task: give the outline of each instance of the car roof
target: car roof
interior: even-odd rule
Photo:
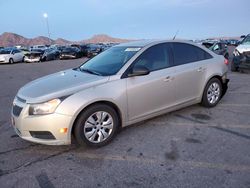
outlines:
[[[176,40],[178,39],[174,40],[157,40],[151,39],[153,40],[141,40],[124,43],[121,43],[121,44],[114,46],[117,47],[142,47],[140,48],[146,47],[146,46],[160,43],[169,42],[180,42],[194,44],[194,43],[187,40]]]

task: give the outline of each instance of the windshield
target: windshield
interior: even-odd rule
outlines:
[[[11,50],[0,50],[0,54],[10,54],[11,52]]]
[[[250,45],[250,35],[248,35],[242,42],[241,44],[245,44]]]
[[[91,59],[84,64],[80,67],[80,70],[85,70],[97,73],[100,75],[107,76],[116,74],[123,66],[125,64],[140,50],[140,48],[118,47],[113,47],[106,51]]]

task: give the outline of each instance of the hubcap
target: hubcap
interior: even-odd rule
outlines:
[[[89,141],[93,143],[100,143],[107,139],[110,135],[112,133],[113,127],[113,120],[112,116],[108,113],[103,111],[98,111],[91,115],[86,121],[84,125],[84,135],[87,139]]]
[[[211,84],[208,89],[207,94],[207,98],[209,103],[211,104],[215,104],[218,100],[220,96],[220,87],[218,83],[215,82]]]

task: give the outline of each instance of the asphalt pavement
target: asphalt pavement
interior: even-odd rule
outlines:
[[[70,146],[48,146],[31,143],[23,140],[16,135],[10,124],[10,114],[12,102],[19,88],[28,82],[45,75],[80,65],[85,59],[53,61],[48,62],[27,64],[21,63],[10,65],[0,65],[0,187],[38,187],[42,188],[65,187],[167,187],[175,188],[179,187],[245,188],[250,188],[250,74],[229,72],[230,83],[228,91],[216,108],[204,108],[198,104],[151,119],[123,129],[109,145],[96,149],[78,146],[74,144]]]

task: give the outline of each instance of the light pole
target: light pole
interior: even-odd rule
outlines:
[[[50,33],[49,24],[48,19],[48,15],[49,14],[45,13],[43,15],[44,19],[45,17],[47,29],[49,41],[49,44],[51,44]]]

